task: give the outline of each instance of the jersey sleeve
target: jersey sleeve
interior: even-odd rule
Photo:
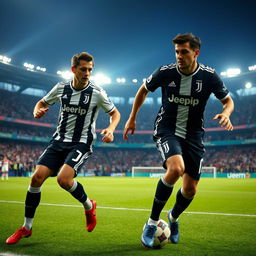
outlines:
[[[115,108],[115,106],[109,98],[105,90],[101,89],[99,93],[99,104],[102,109],[107,113],[108,113],[112,112]]]
[[[145,86],[148,91],[154,92],[157,88],[161,86],[162,74],[161,68],[159,68],[153,72],[146,80]]]
[[[56,102],[59,101],[59,97],[58,93],[59,83],[55,85],[43,98],[43,99],[47,104],[52,105]]]
[[[213,74],[212,92],[214,93],[215,97],[219,99],[220,100],[224,99],[229,93],[229,92],[224,83],[221,79],[217,74],[215,71]]]

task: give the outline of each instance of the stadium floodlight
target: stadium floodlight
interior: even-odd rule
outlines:
[[[238,68],[228,68],[230,69],[226,69],[228,70],[220,73],[222,76],[230,77],[234,77],[240,74],[241,72],[242,71]]]
[[[73,76],[73,73],[71,71],[65,70],[67,71],[57,71],[57,74],[66,80],[70,80]]]
[[[255,71],[256,69],[256,65],[253,65],[248,67],[249,71]]]
[[[137,83],[139,81],[137,79],[133,79],[132,81],[133,83]]]
[[[125,83],[126,81],[126,79],[124,78],[118,78],[116,79],[117,83]]]
[[[11,62],[11,58],[9,58],[6,56],[0,55],[0,61],[5,64],[9,64]]]
[[[22,65],[29,71],[34,71],[34,65],[26,62]]]
[[[245,84],[245,88],[249,89],[252,88],[252,83],[250,82],[248,82]]]
[[[37,65],[36,70],[44,72],[46,71],[46,68],[38,66]]]
[[[91,78],[97,85],[110,84],[111,82],[111,78],[110,78],[103,74],[97,73],[99,74],[97,74],[93,76],[91,76]]]

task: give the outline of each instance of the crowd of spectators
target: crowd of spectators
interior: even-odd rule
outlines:
[[[90,171],[96,175],[108,175],[111,173],[130,173],[132,166],[161,166],[162,161],[159,154],[156,149],[142,149],[138,148],[126,149],[119,148],[117,149],[96,147],[94,153],[88,161],[82,172],[86,172]],[[242,171],[251,172],[255,172],[256,164],[256,148],[252,146],[245,147],[242,146],[238,147],[208,147],[204,162],[204,166],[215,166],[221,172],[237,172]],[[11,161],[11,167],[15,175],[20,176],[33,172],[37,160],[46,145],[41,145],[33,143],[22,143],[14,140],[11,142],[0,142],[0,160],[5,154]],[[115,143],[137,144],[154,143],[152,139],[152,133],[154,120],[160,106],[143,105],[137,120],[137,131],[133,136],[129,136],[129,140],[124,142],[122,138],[122,131],[131,109],[131,105],[117,105],[122,115],[121,122],[117,128],[119,130],[115,135]],[[32,114],[35,103],[40,99],[37,97],[0,90],[1,97],[0,108],[0,116],[35,121]],[[236,99],[237,106],[231,119],[234,125],[241,125],[256,124],[256,105],[255,96],[248,96],[242,99]],[[0,121],[0,132],[22,135],[46,137],[50,138],[54,131],[54,127],[48,128],[37,126],[21,124],[14,122]],[[233,140],[256,139],[256,128],[249,128],[247,129],[235,130],[232,132],[206,132],[205,137],[206,142],[214,141]],[[218,122],[212,120],[213,116],[221,111],[221,104],[214,100],[210,100],[206,108],[205,127],[218,127]],[[55,104],[51,109],[43,118],[38,121],[53,124],[57,124],[59,104]],[[97,123],[97,129],[105,128],[109,123],[109,118],[101,111]],[[139,131],[147,131],[143,135]]]
[[[159,152],[155,149],[122,149],[120,148],[116,149],[95,147],[92,155],[88,160],[86,164],[81,171],[83,173],[92,173],[95,175],[109,175],[115,173],[130,173],[133,166],[162,166],[162,160]],[[256,148],[252,146],[241,147],[213,147],[207,148],[203,163],[203,166],[215,166],[219,172],[256,172]],[[31,174],[34,170],[37,160],[44,149],[45,145],[22,143],[18,143],[15,141],[11,142],[5,143],[0,143],[0,161],[5,154],[11,162],[11,169],[16,176],[26,176]]]
[[[1,99],[0,106],[0,115],[16,118],[35,121],[32,114],[35,103],[39,100],[39,97],[32,96],[10,92],[4,90],[0,90]],[[256,124],[256,111],[255,113],[256,106],[255,95],[234,99],[236,106],[231,118],[233,125],[237,125]],[[137,130],[153,130],[153,124],[160,106],[161,105],[143,105],[138,116],[137,123]],[[215,114],[220,112],[223,106],[218,101],[210,99],[206,107],[205,116],[205,127],[218,127],[218,122],[212,119]],[[41,122],[55,124],[56,126],[59,110],[59,104],[57,103],[52,106],[50,111],[39,121]],[[131,109],[131,105],[129,104],[121,105],[123,104],[116,104],[122,115],[121,121],[119,125],[119,129],[123,129]],[[108,123],[108,119],[103,111],[100,111],[99,117],[97,123],[99,129],[104,128]]]
[[[46,128],[40,127],[19,125],[11,123],[0,122],[0,132],[9,133],[17,135],[28,136],[37,136],[47,138],[51,138],[56,128]],[[256,128],[249,129],[235,130],[231,132],[224,131],[212,132],[206,132],[204,137],[204,141],[207,142],[216,141],[220,141],[241,140],[256,139]],[[133,136],[129,135],[129,139],[125,141],[123,139],[123,130],[118,130],[115,134],[115,143],[124,144],[122,143],[134,144],[138,144],[153,143],[153,131],[145,133],[142,133],[135,131],[135,134]],[[98,133],[99,134],[100,130],[99,129]],[[99,142],[101,140],[96,140]],[[99,138],[101,137],[98,135]]]
[[[34,170],[35,168],[36,162],[41,153],[43,152],[44,146],[24,143],[19,143],[15,141],[10,141],[7,143],[1,142],[0,145],[0,159],[1,161],[5,155],[10,161],[10,165],[9,170],[12,171],[14,176],[27,176],[31,174]]]
[[[216,148],[208,148],[204,159],[203,165],[208,166],[215,166],[219,172],[250,172],[248,173],[256,172],[256,148],[255,146],[247,147],[236,147],[232,146],[234,147]]]

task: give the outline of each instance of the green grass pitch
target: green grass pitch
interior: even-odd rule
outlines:
[[[48,179],[42,188],[41,204],[37,210],[33,227],[33,235],[27,239],[23,239],[16,245],[6,245],[4,240],[23,224],[24,206],[24,201],[30,178],[10,178],[8,182],[0,180],[0,255],[62,255],[105,256],[126,255],[138,256],[145,255],[206,256],[214,256],[229,255],[233,256],[256,255],[256,179],[212,179],[202,178],[199,184],[197,195],[187,211],[180,216],[180,225],[181,239],[179,244],[169,244],[159,250],[145,250],[140,244],[140,238],[143,226],[149,216],[156,185],[159,179],[151,178],[114,178],[95,177],[91,178],[76,178],[83,185],[89,197],[96,200],[98,205],[97,212],[98,223],[93,233],[88,233],[85,228],[85,218],[83,214],[83,209],[80,205],[70,194],[59,187],[55,178]],[[177,183],[173,193],[160,217],[167,221],[166,211],[173,206],[175,195],[181,183]]]

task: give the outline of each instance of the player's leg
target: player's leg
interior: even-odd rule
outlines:
[[[155,221],[158,221],[159,219],[160,214],[171,194],[173,189],[173,187],[176,182],[183,173],[184,171],[184,163],[181,155],[175,155],[168,158],[165,163],[167,168],[166,172],[162,178],[159,181],[157,186],[151,214],[150,218]]]
[[[154,235],[156,231],[157,222],[158,222],[160,214],[162,211],[172,192],[174,185],[179,178],[184,172],[184,163],[182,158],[181,153],[179,142],[177,138],[174,136],[164,140],[164,143],[158,144],[158,148],[162,155],[163,159],[167,159],[164,162],[164,166],[167,170],[163,177],[158,182],[156,190],[151,213],[150,217],[147,222],[143,233],[141,239],[143,246],[151,248],[153,245],[154,239]]]
[[[173,209],[168,212],[168,218],[170,223],[171,233],[170,239],[172,243],[179,243],[179,229],[178,218],[188,207],[192,201],[196,192],[197,186],[200,178],[200,174],[203,157],[204,153],[204,149],[202,144],[195,141],[191,142],[189,141],[185,141],[183,149],[183,157],[185,165],[185,171],[182,180],[183,180],[182,187],[177,193],[176,197],[176,201]]]
[[[172,216],[174,220],[178,219],[179,215],[189,206],[193,199],[196,192],[197,186],[199,181],[197,180],[195,180],[186,173],[184,173],[183,177],[183,181],[182,188],[177,192],[176,201],[176,202],[172,210]]]
[[[9,237],[6,241],[7,244],[14,244],[18,242],[22,238],[31,236],[32,232],[32,226],[36,209],[40,202],[41,194],[41,186],[46,179],[52,174],[52,172],[48,167],[41,165],[37,165],[35,172],[32,177],[31,180],[26,196],[25,205],[25,212],[24,223],[22,227],[16,231],[13,235]]]
[[[185,211],[192,201],[196,192],[197,185],[199,181],[195,180],[186,173],[184,173],[183,178],[183,183],[182,188],[178,190],[176,197],[176,201],[174,206],[173,209],[168,212],[168,217],[170,224],[171,231],[171,235],[170,239],[172,243],[178,243],[180,235],[179,234],[179,228],[178,219],[180,215],[181,214]]]
[[[74,169],[70,166],[66,164],[64,164],[59,173],[57,179],[58,182],[61,187],[69,192],[70,192],[70,194],[80,202],[82,203],[86,211],[92,209],[92,204],[84,190],[83,186],[77,181],[73,179],[75,175],[75,173]]]
[[[57,179],[58,182],[61,187],[71,193],[72,196],[82,203],[84,208],[87,222],[87,232],[92,232],[96,225],[96,203],[94,200],[90,200],[84,190],[83,186],[77,181],[73,179],[77,174],[82,166],[91,154],[91,150],[83,144],[79,144],[71,150],[66,159],[64,164],[59,173]]]
[[[7,180],[6,176],[7,178],[6,174],[7,176],[7,171],[6,166],[3,166],[2,169],[2,180],[4,180],[4,178]]]

